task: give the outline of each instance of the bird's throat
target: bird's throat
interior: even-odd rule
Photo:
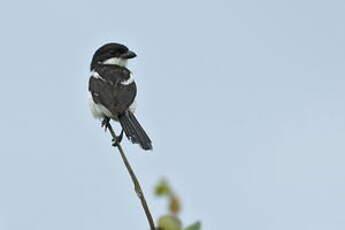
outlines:
[[[110,58],[104,61],[103,64],[117,65],[119,66],[126,67],[128,63],[128,60],[126,59],[114,57],[112,58]]]

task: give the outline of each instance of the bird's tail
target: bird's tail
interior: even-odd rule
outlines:
[[[128,111],[126,111],[123,115],[119,116],[119,120],[124,131],[127,137],[132,143],[136,143],[140,145],[144,150],[152,150],[152,143],[150,139],[144,130],[141,126],[132,112]]]

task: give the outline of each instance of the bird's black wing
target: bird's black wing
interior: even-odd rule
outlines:
[[[124,113],[133,102],[136,96],[137,89],[134,81],[126,84],[125,81],[130,79],[131,72],[127,69],[123,67],[112,65],[98,65],[94,70],[95,74],[90,78],[89,83],[89,91],[91,92],[93,99],[96,104],[101,104],[111,112],[115,116]]]

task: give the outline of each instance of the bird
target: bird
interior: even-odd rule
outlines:
[[[89,105],[92,115],[97,119],[101,119],[101,126],[107,130],[111,120],[121,123],[122,129],[121,134],[114,141],[113,145],[116,146],[120,143],[123,137],[123,132],[132,143],[140,145],[143,150],[152,150],[152,141],[140,124],[134,114],[136,107],[136,103],[135,99],[137,94],[137,86],[134,80],[132,72],[127,68],[128,60],[137,57],[136,53],[130,50],[125,45],[117,43],[107,43],[96,50],[92,58],[90,66],[91,75],[88,82],[89,100]]]

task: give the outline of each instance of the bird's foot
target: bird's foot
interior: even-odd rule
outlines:
[[[106,117],[102,120],[101,127],[104,127],[105,129],[105,133],[109,127],[110,123],[109,124],[110,120],[108,117]]]
[[[116,147],[120,144],[123,138],[123,135],[124,131],[123,128],[119,136],[117,136],[115,140],[113,138],[112,142],[113,140],[113,146]]]

